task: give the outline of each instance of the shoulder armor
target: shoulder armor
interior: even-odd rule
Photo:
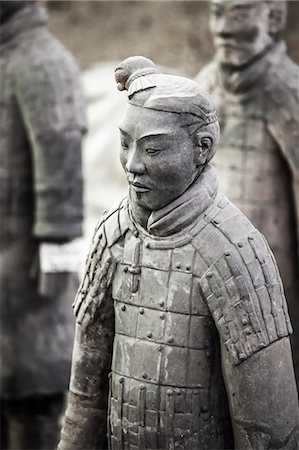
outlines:
[[[107,213],[103,219],[107,240],[107,245],[109,248],[117,242],[121,236],[123,236],[129,227],[129,221],[128,202],[126,197],[117,207],[113,208]]]
[[[99,308],[103,300],[105,295],[111,284],[114,272],[115,265],[110,248],[124,235],[128,228],[127,204],[124,200],[118,207],[108,212],[99,222],[96,227],[87,259],[85,273],[73,305],[75,317],[80,325],[83,321],[89,323]]]
[[[265,239],[237,209],[233,207],[238,214],[231,216],[226,225],[219,220],[214,225],[226,241],[226,249],[210,267],[201,280],[202,289],[206,297],[208,306],[215,321],[220,337],[233,364],[237,365],[273,342],[292,333],[292,329],[289,317],[282,284],[276,263],[272,253]],[[235,221],[234,225],[230,224],[231,220]],[[236,222],[241,227],[236,226]]]

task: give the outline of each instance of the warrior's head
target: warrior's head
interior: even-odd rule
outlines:
[[[133,202],[148,210],[156,210],[166,205],[181,195],[196,179],[214,155],[216,150],[219,138],[219,126],[214,105],[209,94],[196,83],[186,78],[162,74],[151,60],[139,56],[126,59],[114,71],[119,90],[128,90],[128,102],[123,119],[119,127],[121,136],[121,162],[127,176],[130,187],[130,192]]]
[[[285,27],[287,11],[286,0],[211,0],[210,28],[214,36],[214,42],[216,49],[216,54],[219,61],[223,64],[235,67],[239,67],[249,63],[263,53],[271,46],[273,42],[279,40]]]

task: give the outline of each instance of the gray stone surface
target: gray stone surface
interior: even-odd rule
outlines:
[[[219,126],[213,103],[209,95],[194,82],[184,78],[161,74],[150,60],[140,57],[124,60],[115,71],[118,89],[128,91],[128,104],[120,124],[121,144],[121,162],[129,184],[129,195],[99,221],[94,234],[83,280],[74,304],[77,324],[68,404],[59,449],[172,449],[176,448],[211,449],[237,448],[242,449],[296,449],[298,444],[298,401],[288,335],[292,332],[281,281],[274,258],[265,239],[239,210],[219,191],[215,170],[210,164],[219,140]]]

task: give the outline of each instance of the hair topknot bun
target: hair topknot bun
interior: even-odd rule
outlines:
[[[147,75],[160,73],[153,61],[145,57],[141,56],[134,56],[128,58],[124,60],[116,67],[115,72],[115,78],[117,85],[118,90],[122,91],[125,90],[129,90],[130,83],[137,78]]]

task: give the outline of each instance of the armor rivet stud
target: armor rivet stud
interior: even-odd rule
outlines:
[[[112,262],[112,258],[110,257],[108,257],[107,262],[110,263]]]
[[[141,313],[139,314],[144,314],[144,308],[140,308],[139,312]]]
[[[139,233],[136,229],[134,232],[134,237],[138,238],[139,237]]]
[[[245,325],[249,324],[248,323],[248,319],[247,318],[243,318],[242,320],[242,324]]]
[[[209,351],[206,352],[206,357],[209,358],[210,358],[211,354],[211,352]]]
[[[148,338],[152,338],[153,334],[152,336],[152,332],[149,331],[147,334],[147,335]]]
[[[212,272],[208,272],[206,276],[207,278],[211,278],[213,275],[213,273]]]
[[[161,307],[164,307],[165,304],[164,301],[160,301],[159,304]]]
[[[122,384],[124,383],[124,377],[120,377],[119,379],[119,383]]]
[[[188,272],[191,268],[191,266],[190,265],[186,265],[186,269]]]
[[[150,243],[148,242],[146,242],[145,245],[146,248],[150,248]]]
[[[181,268],[181,264],[179,261],[176,265],[176,266],[179,270]]]
[[[167,395],[170,396],[174,395],[173,394],[173,390],[172,389],[168,389],[167,391]]]
[[[162,345],[159,345],[157,348],[157,349],[160,353],[162,350]]]
[[[245,330],[247,335],[250,335],[251,334],[251,330],[252,329],[248,328]]]
[[[147,374],[145,373],[143,373],[142,377],[145,379],[147,379]]]
[[[201,410],[203,412],[207,412],[208,411],[208,407],[206,405],[202,405]]]
[[[241,242],[239,242],[238,245],[239,248],[242,248],[243,247],[243,243]]]
[[[224,253],[226,257],[230,256],[230,252],[228,251]]]
[[[169,342],[167,343],[173,343],[174,342],[174,338],[173,337],[169,337],[167,341]]]
[[[241,353],[237,356],[239,356],[239,359],[243,360],[246,359],[246,354],[245,353]]]
[[[141,384],[140,387],[141,390],[144,390],[145,389],[145,385]]]
[[[165,315],[166,314],[162,313],[161,312],[160,317],[162,320],[165,319]]]
[[[128,267],[126,265],[123,270],[125,271],[123,272],[128,272]]]

